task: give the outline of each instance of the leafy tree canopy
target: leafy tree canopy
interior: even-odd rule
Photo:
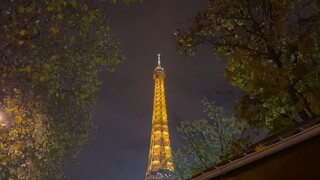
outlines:
[[[270,133],[297,122],[317,119],[320,115],[320,35],[320,6],[319,1],[309,0],[236,0],[209,0],[207,9],[196,16],[193,23],[188,29],[183,31],[177,30],[175,34],[181,54],[195,55],[197,46],[206,43],[211,44],[217,57],[224,57],[228,62],[225,77],[229,84],[239,87],[247,93],[236,107],[238,116],[256,127],[267,127]]]
[[[233,117],[228,117],[222,107],[218,106],[214,103],[205,98],[204,97],[203,103],[204,111],[207,115],[207,119],[193,120],[185,120],[180,123],[177,129],[181,134],[184,140],[182,145],[174,155],[175,170],[178,178],[185,179],[191,177],[191,175],[201,170],[214,166],[222,160],[238,153],[245,149],[247,147],[239,147],[247,145],[252,141],[244,141],[245,137],[243,134],[246,128],[246,124],[238,121]],[[235,142],[240,140],[240,137],[243,143],[237,143],[238,147],[234,146]]]
[[[93,1],[79,0],[0,0],[0,32],[0,69],[1,73],[0,104],[1,117],[0,130],[0,179],[42,179],[49,178],[58,179],[63,176],[63,169],[66,158],[70,156],[75,158],[89,137],[89,130],[93,127],[91,122],[92,114],[92,109],[96,101],[94,96],[100,85],[99,73],[103,68],[113,72],[115,66],[123,61],[123,56],[118,42],[111,39],[109,26],[105,16],[98,7],[94,7]]]

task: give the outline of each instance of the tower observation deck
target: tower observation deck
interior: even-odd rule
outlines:
[[[158,66],[155,68],[153,77],[154,81],[154,98],[152,120],[152,125],[150,145],[148,166],[146,174],[146,180],[167,180],[172,179],[171,174],[174,169],[172,159],[171,149],[169,136],[168,125],[166,104],[164,83],[165,75],[165,70],[161,66],[160,58],[160,54],[158,54]]]

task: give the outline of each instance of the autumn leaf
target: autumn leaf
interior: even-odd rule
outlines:
[[[57,27],[51,27],[50,30],[51,33],[54,34],[54,35],[59,33],[60,31],[61,30]]]
[[[57,17],[57,19],[62,20],[63,18],[63,14],[59,14],[55,17]]]
[[[19,34],[22,36],[25,36],[27,33],[27,31],[25,30],[20,30]]]
[[[28,13],[34,12],[34,8],[32,7],[27,7],[26,9],[25,7],[25,12]]]
[[[24,5],[23,7],[22,5],[18,7],[18,12],[20,13],[24,13],[25,10]]]
[[[48,6],[47,9],[49,12],[52,11],[54,11],[54,7],[50,6]]]
[[[259,144],[255,146],[255,151],[258,151],[256,152],[261,151],[265,149],[267,147],[262,144]]]
[[[77,7],[77,1],[76,0],[72,0],[70,3],[72,7]]]
[[[29,66],[23,68],[22,69],[21,67],[20,72],[26,72],[30,73],[31,71],[31,67]]]
[[[23,122],[23,120],[21,116],[17,116],[15,117],[16,119],[17,124],[19,124]]]
[[[86,4],[85,3],[82,7],[83,11],[87,11],[88,9],[88,5]]]

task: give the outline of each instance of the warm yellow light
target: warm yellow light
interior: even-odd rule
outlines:
[[[156,161],[158,160],[151,162],[154,164],[159,164],[160,162],[161,161]]]
[[[6,126],[7,125],[5,121],[6,121],[4,116],[2,112],[0,112],[0,126]]]
[[[166,170],[173,171],[172,159],[168,127],[166,104],[164,85],[165,73],[163,67],[157,67],[154,72],[153,78],[154,80],[154,101],[153,105],[152,124],[151,138],[149,154],[149,159],[148,168],[146,173],[147,177],[152,172],[162,170]]]

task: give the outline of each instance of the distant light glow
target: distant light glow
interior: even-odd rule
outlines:
[[[154,81],[154,101],[153,108],[151,138],[150,142],[149,157],[149,161],[147,170],[146,175],[146,179],[158,179],[159,176],[154,177],[154,172],[169,171],[173,172],[174,168],[172,161],[171,149],[168,128],[166,104],[164,85],[165,73],[164,68],[161,67],[160,60],[160,54],[158,54],[158,65],[155,69],[153,77]]]
[[[5,117],[3,113],[1,111],[0,114],[0,126],[6,126],[7,125]]]

